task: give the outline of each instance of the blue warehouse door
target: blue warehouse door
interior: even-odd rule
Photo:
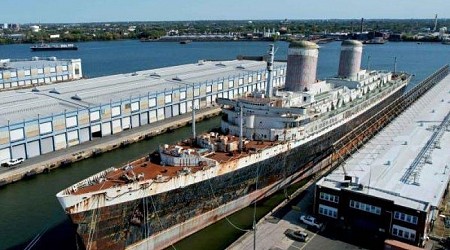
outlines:
[[[172,107],[170,106],[168,106],[164,108],[165,119],[166,118],[168,118],[172,117]]]
[[[145,113],[141,113],[140,116],[140,124],[143,125],[148,124],[148,112],[143,112]]]
[[[0,149],[0,163],[2,163],[10,159],[11,158],[10,153],[10,149],[8,148],[4,148],[6,149]]]
[[[79,137],[80,143],[82,143],[90,140],[90,135],[89,128],[82,128],[81,130],[80,128]]]
[[[42,154],[48,153],[54,151],[53,144],[53,137],[48,137],[41,140],[41,150]]]
[[[28,142],[27,147],[27,158],[35,157],[36,156],[40,155],[40,145],[39,140],[35,140],[37,141]]]
[[[21,145],[13,146],[12,149],[12,158],[26,158],[26,155],[25,144],[19,144]]]
[[[178,116],[179,114],[179,106],[178,104],[174,104],[173,106],[172,104],[172,115],[174,116]]]
[[[131,119],[131,126],[132,128],[139,127],[139,115],[133,115]]]

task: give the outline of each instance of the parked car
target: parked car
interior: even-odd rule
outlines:
[[[318,221],[315,217],[308,215],[303,215],[300,217],[300,221],[309,226],[314,227],[318,229],[321,229],[323,225],[323,224]]]
[[[11,159],[1,164],[1,166],[6,167],[11,167],[22,163],[25,160],[22,158],[18,158],[16,159]]]
[[[287,229],[284,234],[288,237],[292,239],[293,240],[305,242],[306,240],[307,242],[308,236],[307,232],[303,231],[296,231],[292,229]]]

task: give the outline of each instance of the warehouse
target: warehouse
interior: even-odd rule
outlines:
[[[81,79],[82,77],[81,59],[58,59],[55,57],[41,58],[43,57],[34,57],[30,60],[22,59],[18,60],[8,59],[0,59],[0,91],[2,90],[15,89],[29,86],[46,84]]]
[[[314,211],[323,219],[337,225],[370,235],[377,235],[381,238],[388,238],[401,241],[411,245],[422,246],[425,242],[438,216],[440,206],[448,191],[450,154],[449,155],[450,141],[450,78],[447,77],[416,102],[335,170],[318,181],[316,185],[314,204]]]
[[[221,62],[201,61],[197,63],[90,79],[79,80],[74,83],[67,82],[54,85],[44,85],[21,91],[6,91],[0,93],[0,161],[18,157],[29,158],[61,149],[137,127],[183,114],[191,111],[193,105],[197,108],[212,107],[217,97],[232,98],[246,92],[258,89],[264,89],[267,75],[265,61],[234,60]],[[275,87],[284,84],[286,62],[275,62],[273,74]]]

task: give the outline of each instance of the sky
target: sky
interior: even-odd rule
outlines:
[[[358,19],[362,17],[369,19],[378,19],[385,18],[389,19],[434,18],[435,13],[441,18],[450,18],[450,0],[314,0],[310,1],[300,0],[185,0],[0,0],[0,23],[69,23],[92,22],[139,21],[172,21],[195,20],[251,20],[272,19],[279,20],[287,18],[291,20],[300,19]]]

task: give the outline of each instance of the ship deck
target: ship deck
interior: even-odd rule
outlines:
[[[178,175],[183,171],[184,166],[166,166],[156,163],[151,153],[150,155],[140,158],[114,171],[109,172],[104,178],[104,181],[100,182],[92,183],[86,186],[80,187],[74,192],[72,192],[73,195],[77,195],[100,191],[129,184],[130,182],[123,178],[124,175],[133,175],[137,176],[142,174],[143,178],[137,180],[142,183],[145,183],[150,180],[165,182]],[[220,152],[206,153],[203,157],[216,161],[220,164],[235,160],[249,155],[263,149],[277,145],[280,142],[262,141],[246,141],[244,150],[240,152],[237,151],[232,153],[226,152]],[[205,168],[205,166],[188,166],[192,174]],[[197,147],[193,147],[185,143],[176,144],[186,149],[191,148],[196,150],[200,149]],[[235,136],[233,140],[239,140]]]

